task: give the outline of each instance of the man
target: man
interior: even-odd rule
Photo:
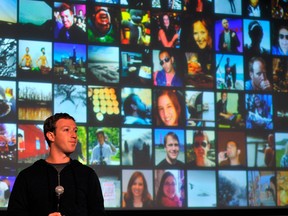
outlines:
[[[250,44],[246,43],[244,47],[244,51],[247,53],[262,54],[270,54],[270,51],[267,49],[261,46],[261,43],[264,35],[264,31],[262,26],[261,25],[257,20],[254,20],[250,22],[248,26],[248,32],[251,42]],[[268,33],[267,31],[266,33]]]
[[[272,86],[267,78],[266,69],[266,65],[265,60],[261,57],[252,57],[249,62],[249,66],[248,67],[250,79],[245,82],[245,90],[272,90]]]
[[[40,70],[42,74],[45,74],[50,73],[48,72],[52,69],[49,66],[48,60],[45,54],[45,47],[42,47],[41,50],[42,55],[37,59],[36,63]]]
[[[31,166],[21,171],[16,178],[9,201],[7,212],[9,216],[22,215],[56,216],[91,215],[106,215],[104,207],[104,201],[100,182],[97,175],[93,169],[87,166],[82,164],[79,161],[70,159],[70,154],[74,152],[77,144],[77,126],[74,118],[66,113],[56,113],[45,120],[44,125],[44,135],[50,150],[47,158],[38,160]]]
[[[143,103],[139,96],[133,93],[131,93],[131,94],[127,96],[124,102],[123,107],[125,117],[124,124],[144,125],[151,125],[151,116],[149,120],[147,117],[149,116],[150,112],[145,103]]]
[[[234,127],[236,126],[240,126],[241,125],[240,122],[242,119],[241,115],[236,113],[232,113],[227,110],[227,92],[221,92],[221,99],[217,101],[216,105],[217,119],[219,124],[227,124]]]
[[[236,141],[230,140],[226,143],[226,151],[220,151],[218,155],[218,162],[220,166],[225,166],[229,165],[235,167],[242,167],[242,165],[240,161],[240,156],[241,150],[239,149],[239,145]]]
[[[23,61],[25,62],[24,67],[28,68],[32,68],[32,63],[33,63],[31,55],[29,53],[30,50],[29,47],[26,47],[25,50],[26,53],[24,54],[19,65],[20,67],[20,69],[23,65],[22,66]]]
[[[235,64],[231,65],[230,64],[230,59],[228,56],[226,59],[226,64],[224,65],[225,71],[225,79],[226,87],[229,89],[233,88],[233,89],[235,88],[236,76],[236,66]]]
[[[220,33],[218,48],[219,48],[219,51],[230,52],[239,52],[238,48],[240,45],[240,41],[235,31],[230,29],[229,27],[229,23],[227,19],[222,19],[222,25],[224,30]]]
[[[193,143],[192,145],[195,156],[195,159],[188,163],[189,167],[191,166],[202,167],[215,167],[215,162],[209,159],[208,156],[208,152],[210,151],[211,147],[211,146],[208,135],[205,131],[199,130],[197,131],[195,131],[193,135]]]
[[[268,135],[268,139],[267,140],[268,142],[264,150],[264,161],[266,166],[269,167],[274,167],[275,165],[275,151],[274,134],[273,135],[272,133]]]
[[[62,3],[58,10],[60,11],[60,15],[63,25],[63,26],[60,30],[59,35],[57,39],[68,42],[76,42],[74,41],[81,42],[85,42],[86,40],[86,35],[85,31],[84,31],[74,23],[74,13],[70,6],[71,5],[65,4],[67,3]]]
[[[100,128],[96,132],[97,139],[97,143],[95,147],[94,147],[92,151],[91,160],[90,162],[93,166],[93,164],[100,165],[108,165],[111,163],[110,158],[112,155],[116,154],[116,150],[115,146],[111,143],[106,140],[108,139],[105,139],[105,135],[104,130]]]
[[[244,6],[243,14],[244,16],[255,17],[267,17],[268,15],[268,14],[271,10],[271,8],[269,12],[269,10],[270,6],[270,0],[248,0],[247,3],[247,7]]]
[[[247,12],[248,16],[255,17],[260,17],[261,15],[261,10],[259,2],[259,0],[249,0],[249,4],[248,4],[246,12]]]
[[[178,157],[180,148],[179,143],[179,139],[176,133],[172,132],[169,132],[165,135],[164,140],[164,148],[166,152],[166,156],[157,166],[157,168],[161,168],[165,169],[170,168],[176,168],[180,169],[184,167],[184,163],[176,158]]]
[[[154,75],[154,85],[157,86],[165,86],[182,87],[183,85],[182,79],[177,74],[173,64],[174,62],[174,58],[172,54],[171,54],[169,50],[162,50],[159,52],[159,56],[160,64],[161,65],[163,69],[159,71],[154,72],[153,77]]]

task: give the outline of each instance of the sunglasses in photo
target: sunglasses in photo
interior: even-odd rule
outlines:
[[[279,34],[279,38],[282,39],[284,39],[284,36],[287,41],[288,39],[288,34],[284,35],[285,34]]]
[[[205,141],[201,141],[203,142],[196,142],[192,145],[195,145],[193,146],[197,148],[201,146],[204,148],[207,148],[205,147],[209,144]]]
[[[165,61],[166,63],[170,61],[170,58],[168,57],[166,57],[162,60],[160,60],[160,65],[162,66],[164,63]]]

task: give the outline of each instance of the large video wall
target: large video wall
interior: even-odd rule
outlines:
[[[244,209],[281,209],[288,205],[288,108],[287,104],[288,80],[288,0],[282,0],[150,0],[80,0],[76,1],[22,0],[0,0],[0,209],[6,209],[17,173],[39,159],[45,158],[49,151],[43,135],[42,124],[47,117],[58,112],[67,112],[77,120],[79,141],[76,150],[71,157],[95,169],[100,179],[106,208],[113,210],[132,209],[136,210],[165,209],[229,209],[233,207]],[[104,132],[106,145],[110,147],[106,155],[101,154],[97,138],[98,131]],[[142,201],[139,205],[133,204],[133,197],[143,194]]]

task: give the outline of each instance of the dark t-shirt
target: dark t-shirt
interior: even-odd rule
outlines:
[[[166,159],[163,159],[157,166],[157,168],[162,168],[166,169],[171,168],[176,168],[180,169],[184,168],[184,163],[182,161],[178,160],[177,159],[175,164],[172,164],[168,163]]]
[[[64,28],[64,27],[60,30],[58,39],[62,41],[80,42],[82,43],[86,41],[87,39],[87,37],[86,32],[85,32],[79,27],[74,24],[68,29]]]

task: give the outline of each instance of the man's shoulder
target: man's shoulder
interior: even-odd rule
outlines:
[[[93,179],[95,179],[93,180],[98,179],[98,175],[96,170],[95,170],[91,167],[87,165],[83,164],[82,165],[79,161],[80,164],[79,164],[75,166],[74,164],[75,173],[75,177],[79,179],[80,178],[82,180]]]
[[[174,166],[175,168],[179,168],[180,169],[184,168],[185,164],[185,163],[179,160],[177,160],[175,165]]]
[[[74,24],[71,26],[71,30],[77,31],[85,33],[86,32],[82,30],[84,29],[82,29],[78,26]]]
[[[157,71],[157,75],[165,75],[165,71],[162,67],[162,69]]]
[[[146,120],[139,117],[131,116],[125,116],[125,120],[124,124],[131,124],[142,125],[146,125],[147,123],[147,121],[144,121]]]
[[[177,160],[175,164],[169,164],[166,159],[164,159],[159,163],[158,163],[157,167],[160,168],[183,168],[185,164],[183,164],[185,163],[179,160]]]
[[[167,159],[164,159],[158,163],[157,167],[159,168],[163,166],[166,166],[168,164],[166,160]]]
[[[110,144],[111,143],[105,142],[104,141],[103,148],[107,149],[111,149]]]
[[[263,47],[261,47],[261,52],[260,50],[261,54],[270,54],[268,49],[267,49]]]
[[[219,105],[225,104],[224,103],[223,104],[221,99],[220,99],[215,103]]]
[[[89,172],[94,172],[94,170],[90,167],[84,164],[83,164],[77,160],[71,160],[71,166],[76,168],[77,169],[84,170],[82,171]]]
[[[33,175],[33,173],[40,173],[42,169],[43,170],[44,170],[43,167],[47,166],[47,164],[44,159],[40,159],[36,161],[32,164],[33,165],[28,166],[25,168],[21,170],[19,174],[24,175]]]
[[[95,141],[94,146],[92,150],[100,148],[99,147],[99,145],[97,141],[96,143]]]
[[[245,80],[245,90],[253,90],[252,81],[251,80],[247,80],[246,82]]]
[[[177,159],[176,164],[182,165],[186,164],[185,163],[179,160],[178,161]]]
[[[77,39],[82,39],[86,38],[86,32],[82,29],[76,25],[72,25],[72,26],[69,31],[73,36],[79,38]]]

